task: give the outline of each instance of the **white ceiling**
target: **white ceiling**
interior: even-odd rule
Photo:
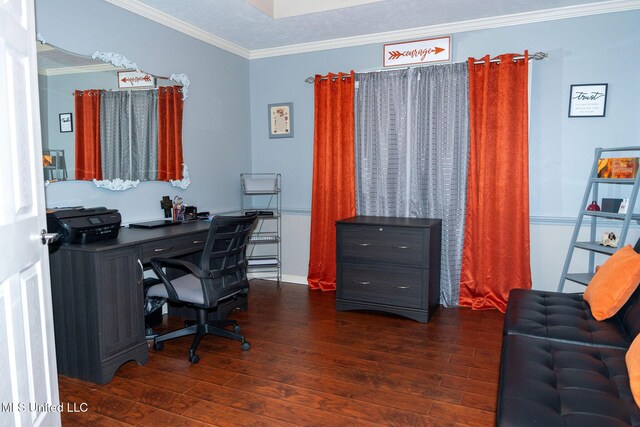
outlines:
[[[308,0],[250,0],[275,16],[297,15],[276,19],[243,0],[105,0],[111,3],[249,59],[373,43],[387,42],[451,34],[456,32],[627,10],[640,9],[640,0],[610,0],[604,1],[582,0],[386,0],[327,11],[313,12],[319,3],[326,3],[331,7],[347,2]],[[310,7],[307,11],[302,5]]]

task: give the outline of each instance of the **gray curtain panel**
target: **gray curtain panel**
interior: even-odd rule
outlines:
[[[140,90],[138,91],[103,91],[101,98],[100,125],[101,151],[103,179],[111,180],[118,178],[125,180],[157,180],[158,156],[158,101],[157,90]]]
[[[153,90],[131,91],[131,154],[132,176],[142,181],[153,180],[157,180],[158,170],[158,96],[157,91]]]
[[[356,204],[356,211],[360,215],[397,216],[405,217],[409,215],[408,147],[407,134],[408,116],[408,70],[356,74],[355,79],[356,92],[354,100],[355,128]]]
[[[357,214],[364,215],[423,217],[441,218],[443,222],[442,241],[441,303],[447,307],[458,306],[460,274],[464,233],[466,190],[469,144],[468,83],[467,63],[457,63],[386,72],[356,74],[355,120],[356,186]]]
[[[100,104],[100,140],[102,171],[103,179],[108,180],[119,178],[124,180],[131,179],[130,144],[129,96],[129,91],[104,91],[101,96]]]
[[[412,149],[411,162],[411,201],[410,216],[442,218],[441,303],[446,307],[458,306],[464,235],[469,147],[469,97],[467,62],[461,63],[423,67],[410,70],[412,89],[410,96],[411,122],[409,138]]]

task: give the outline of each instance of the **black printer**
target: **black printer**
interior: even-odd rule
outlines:
[[[103,207],[95,207],[93,208],[67,208],[47,210],[47,225],[49,233],[57,233],[61,235],[59,239],[62,243],[69,244],[83,244],[97,241],[117,238],[121,223],[121,216],[117,210]]]

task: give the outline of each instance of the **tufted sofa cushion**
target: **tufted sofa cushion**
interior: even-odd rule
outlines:
[[[592,316],[589,306],[583,299],[581,294],[569,294],[553,292],[515,289],[510,292],[504,325],[505,336],[514,334],[591,345],[627,349],[633,336],[629,335],[640,328],[640,305],[638,301],[640,290],[636,291],[622,309],[610,319],[598,321]]]
[[[590,426],[640,426],[640,411],[634,401],[630,390],[628,374],[625,363],[625,350],[616,348],[587,346],[558,341],[540,339],[521,335],[506,335],[503,340],[497,424],[501,426]]]
[[[627,302],[619,311],[615,316],[621,321],[624,328],[630,336],[631,340],[639,334],[640,334],[640,284]]]

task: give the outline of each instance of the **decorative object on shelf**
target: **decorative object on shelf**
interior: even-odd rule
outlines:
[[[602,206],[601,210],[604,212],[616,213],[620,213],[619,210],[621,204],[623,200],[624,199],[612,198],[603,198],[602,201]]]
[[[626,214],[628,209],[629,199],[622,199],[622,202],[621,202],[617,212],[618,213],[622,214]]]
[[[59,116],[60,133],[72,132],[73,130],[73,126],[72,113],[60,113]]]
[[[630,158],[603,158],[598,161],[598,178],[632,179],[636,177],[638,171],[639,161],[638,157],[632,157]]]
[[[269,138],[288,138],[294,136],[293,123],[293,103],[289,102],[288,103],[268,104],[269,126]]]
[[[604,246],[615,247],[613,248],[617,247],[617,237],[614,232],[604,232],[600,244]]]
[[[600,208],[596,201],[592,201],[590,205],[585,209],[588,211],[600,211]]]
[[[571,85],[570,91],[569,110],[568,117],[605,117],[606,96],[608,84],[602,83],[600,84],[581,84]]]

